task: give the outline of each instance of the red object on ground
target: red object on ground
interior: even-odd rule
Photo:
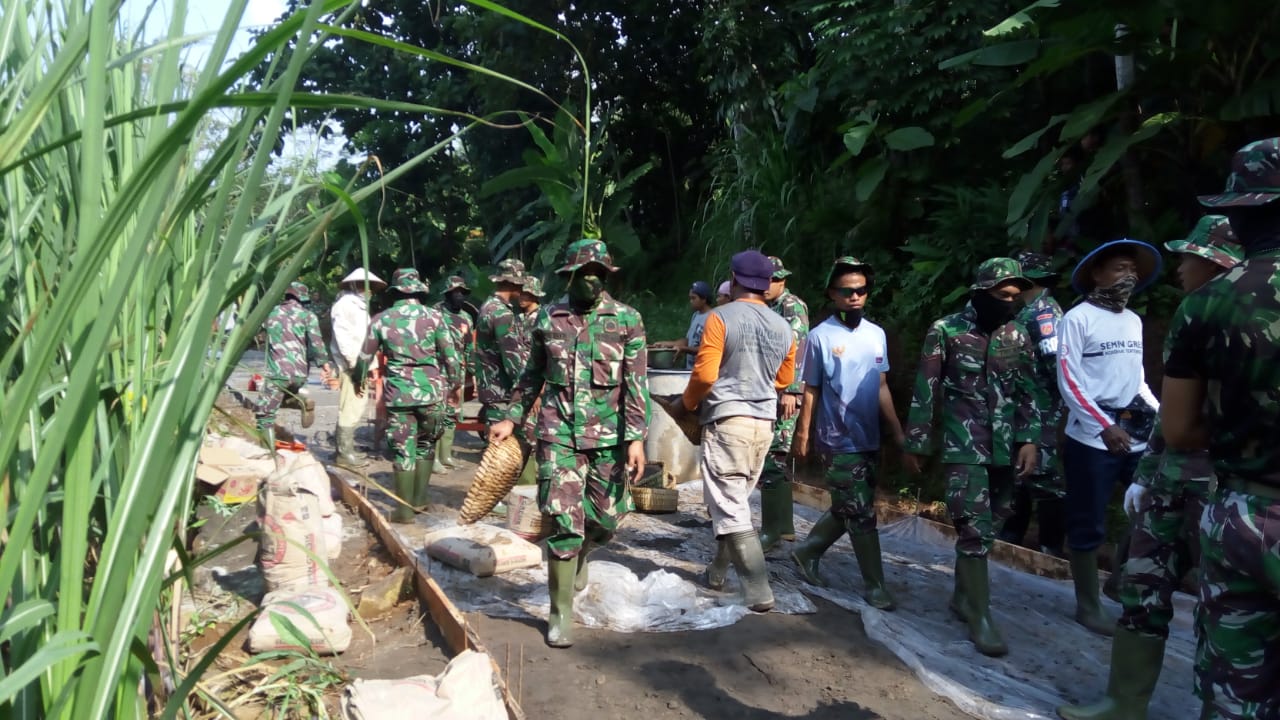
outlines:
[[[286,450],[296,452],[302,452],[306,450],[306,446],[299,441],[289,441],[277,440],[275,443],[275,448],[279,450]]]
[[[253,374],[249,380],[247,389],[251,392],[257,392],[263,381],[263,377],[258,374]]]

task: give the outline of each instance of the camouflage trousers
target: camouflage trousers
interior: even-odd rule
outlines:
[[[300,407],[298,394],[307,382],[307,378],[275,378],[267,377],[259,388],[259,394],[254,410],[258,430],[268,430],[275,424],[278,412],[287,399],[292,401],[288,404],[292,407]]]
[[[1198,621],[1199,635],[1197,672],[1207,711],[1201,718],[1237,720],[1280,720],[1280,500],[1218,487],[1201,517],[1201,582]]]
[[[791,481],[793,474],[787,462],[795,432],[798,414],[789,419],[778,419],[774,424],[774,437],[760,477],[759,487],[763,490],[775,488]]]
[[[621,519],[634,509],[626,478],[626,445],[584,450],[546,442],[538,442],[537,447],[539,505],[554,524],[547,542],[549,552],[559,559],[570,559],[577,556],[589,531],[595,543],[604,544],[612,537]]]
[[[831,497],[831,514],[842,521],[853,534],[865,534],[875,532],[877,525],[875,501],[876,472],[879,460],[879,452],[872,452],[825,455],[821,458],[824,469],[824,475]]]
[[[413,470],[418,462],[434,462],[436,443],[444,432],[446,409],[443,402],[425,406],[387,407],[388,421],[387,441],[394,457],[394,467],[396,471]]]
[[[1060,499],[1065,497],[1065,483],[1056,447],[1038,447],[1038,465],[1035,472],[1022,480],[1029,488],[1034,499]]]
[[[1173,616],[1172,595],[1188,571],[1199,564],[1199,524],[1208,494],[1208,481],[1174,479],[1158,474],[1150,491],[1150,504],[1137,518],[1131,537],[1120,593],[1123,610],[1119,625],[1129,630],[1143,635],[1164,639],[1168,637],[1170,622]]]
[[[445,403],[444,430],[445,431],[455,428],[462,418],[462,405],[455,406],[447,403]],[[456,391],[459,388],[451,388],[451,393]]]
[[[944,466],[948,512],[957,533],[956,552],[958,556],[985,557],[994,545],[996,519],[1002,523],[1012,514],[1011,503],[1015,479],[1012,467],[996,467],[985,465],[948,464]]]

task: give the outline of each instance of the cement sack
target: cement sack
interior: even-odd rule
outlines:
[[[425,675],[395,680],[356,680],[344,690],[342,701],[343,714],[347,720],[386,720],[392,718],[430,718],[434,720],[506,720],[507,714],[489,656],[470,650],[465,650],[450,662],[443,673],[436,677]]]
[[[312,587],[304,590],[270,592],[264,597],[262,613],[251,627],[249,634],[249,650],[255,653],[276,650],[302,650],[292,638],[283,637],[271,619],[272,613],[287,618],[307,640],[317,654],[335,654],[343,652],[349,647],[353,634],[348,623],[348,608],[339,591],[329,587]]]
[[[453,527],[431,533],[423,539],[429,556],[481,578],[522,568],[540,565],[542,561],[542,552],[540,548],[507,529],[485,524],[477,524]]]
[[[296,488],[312,493],[320,500],[320,508],[322,517],[331,515],[337,510],[332,495],[332,486],[325,467],[309,452],[298,453],[287,451],[280,451],[280,466],[274,474],[278,482],[290,483]]]
[[[241,458],[250,459],[270,458],[271,454],[270,450],[256,443],[234,436],[227,436],[223,437],[211,436],[211,444],[226,449],[236,452]]]
[[[326,559],[332,561],[340,557],[344,529],[342,515],[336,513],[321,518],[322,527],[325,540]]]
[[[319,566],[328,556],[322,519],[321,500],[315,494],[297,486],[288,473],[276,473],[269,477],[259,494],[258,517],[261,533],[259,560],[267,590],[300,589],[315,586],[329,586],[328,578]]]

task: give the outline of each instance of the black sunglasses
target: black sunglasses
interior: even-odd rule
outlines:
[[[865,296],[869,293],[869,286],[863,286],[861,287],[850,287],[832,288],[832,291],[841,297],[847,299],[855,295],[860,297]]]

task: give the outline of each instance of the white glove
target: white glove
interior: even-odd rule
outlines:
[[[1130,518],[1134,518],[1148,506],[1150,498],[1150,493],[1148,488],[1136,483],[1131,483],[1126,492],[1124,497],[1123,506],[1125,512]]]

